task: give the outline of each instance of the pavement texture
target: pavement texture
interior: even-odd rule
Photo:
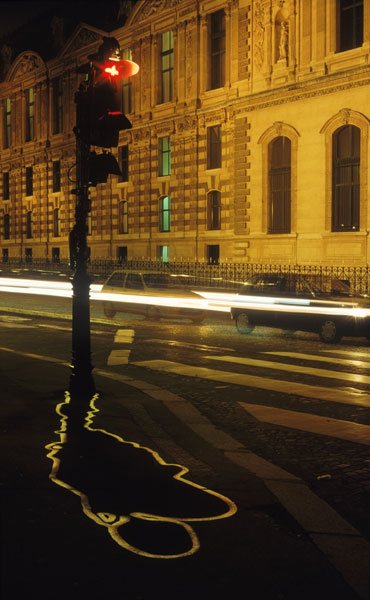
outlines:
[[[267,461],[214,425],[179,395],[161,388],[148,373],[145,381],[140,380],[141,369],[133,367],[117,376],[97,369],[94,375],[98,394],[95,398],[67,394],[69,371],[63,361],[44,360],[36,356],[21,356],[1,351],[1,432],[1,583],[3,600],[23,598],[123,598],[128,600],[221,598],[261,600],[368,599],[369,546],[359,533],[307,487],[302,480]]]

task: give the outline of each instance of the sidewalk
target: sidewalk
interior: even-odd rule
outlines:
[[[284,482],[271,472],[262,480],[249,464],[250,471],[214,446],[190,435],[187,452],[195,442],[203,452],[205,466],[209,452],[217,459],[218,469],[197,467],[196,461],[187,473],[178,466],[165,466],[174,460],[169,445],[167,453],[159,450],[159,438],[150,435],[152,424],[144,428],[129,407],[141,408],[146,392],[139,387],[104,377],[98,371],[94,379],[101,394],[82,416],[74,412],[64,393],[69,374],[64,365],[0,351],[2,386],[0,410],[2,448],[0,454],[2,499],[1,522],[1,581],[4,600],[23,598],[123,598],[130,600],[229,598],[246,598],[254,600],[306,600],[330,598],[349,600],[367,596],[356,594],[301,525],[286,508],[287,503],[297,510],[303,499],[292,495],[284,501]],[[318,512],[313,500],[311,511],[305,506],[304,518],[314,519]],[[334,543],[343,544],[346,536],[357,544],[349,528]],[[247,460],[247,454],[240,452],[239,463]],[[315,537],[323,539],[324,533],[316,530]]]

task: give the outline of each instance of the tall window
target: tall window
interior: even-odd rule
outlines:
[[[221,168],[221,126],[217,125],[218,126],[207,127],[207,169]]]
[[[3,102],[4,119],[3,128],[3,148],[6,149],[11,146],[11,102],[10,98],[6,98]]]
[[[26,90],[26,141],[30,141],[34,139],[34,89],[35,88],[31,87]]]
[[[173,96],[173,80],[174,58],[173,33],[171,30],[161,34],[161,97],[160,101],[164,103],[172,100]]]
[[[10,215],[7,213],[5,213],[3,219],[3,235],[5,240],[10,239]]]
[[[169,232],[171,225],[170,220],[171,204],[171,200],[169,196],[164,196],[159,199],[159,232]]]
[[[337,10],[339,13],[339,38],[338,51],[344,51],[361,46],[363,42],[364,12],[363,7],[364,3],[363,0],[339,0]]]
[[[63,129],[63,96],[62,77],[57,77],[52,80],[52,133],[54,134],[61,133]]]
[[[157,254],[158,260],[159,260],[165,263],[168,262],[169,262],[169,246],[167,245],[162,245],[157,247]]]
[[[129,178],[129,152],[128,145],[124,145],[119,147],[118,152],[119,160],[119,164],[122,175],[119,179],[119,181],[124,182],[128,182]]]
[[[360,181],[360,129],[352,125],[348,125],[338,129],[333,136],[333,149],[332,153],[333,159],[332,210],[332,231],[355,231],[359,229],[359,203]]]
[[[52,190],[54,192],[59,192],[61,188],[60,166],[60,162],[58,159],[57,161],[53,161],[52,166],[52,177],[53,175]]]
[[[128,232],[128,202],[126,201],[121,201],[119,204],[119,228],[118,233],[121,234],[127,234]]]
[[[3,175],[3,200],[6,200],[10,198],[10,195],[9,172],[4,172]]]
[[[208,229],[213,230],[217,230],[221,229],[221,193],[218,191],[210,191],[207,196],[207,225]]]
[[[226,38],[225,31],[225,15],[223,10],[212,13],[209,18],[210,20],[210,89],[216,89],[224,86],[225,82],[225,42]]]
[[[26,196],[29,196],[33,195],[33,168],[31,165],[30,167],[26,167]]]
[[[128,114],[132,112],[132,82],[131,78],[126,78],[122,80],[122,113]],[[131,49],[127,48],[122,51],[122,57],[123,59],[132,61],[132,53]]]
[[[280,136],[273,140],[269,145],[269,224],[268,229],[269,233],[289,233],[291,226],[291,143],[288,137]]]
[[[158,172],[159,176],[166,176],[171,174],[171,147],[170,136],[165,136],[158,139],[159,157],[158,162],[159,168]]]
[[[26,216],[26,237],[28,238],[32,238],[33,236],[33,215],[32,211],[27,211]]]
[[[58,238],[61,234],[61,228],[60,209],[56,207],[53,211],[53,236]]]

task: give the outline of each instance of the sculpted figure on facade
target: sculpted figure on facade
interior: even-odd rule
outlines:
[[[264,9],[261,1],[256,3],[254,14],[254,60],[257,68],[259,69],[262,67],[264,60],[264,42],[265,34],[264,13]]]
[[[287,59],[288,51],[288,23],[284,21],[282,22],[281,23],[280,30],[279,51],[279,60],[285,60]]]

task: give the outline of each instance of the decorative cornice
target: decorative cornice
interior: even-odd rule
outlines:
[[[18,79],[25,76],[33,71],[36,71],[42,68],[45,68],[45,64],[39,55],[33,52],[26,51],[14,62],[11,68],[8,73],[7,80],[13,80]]]

